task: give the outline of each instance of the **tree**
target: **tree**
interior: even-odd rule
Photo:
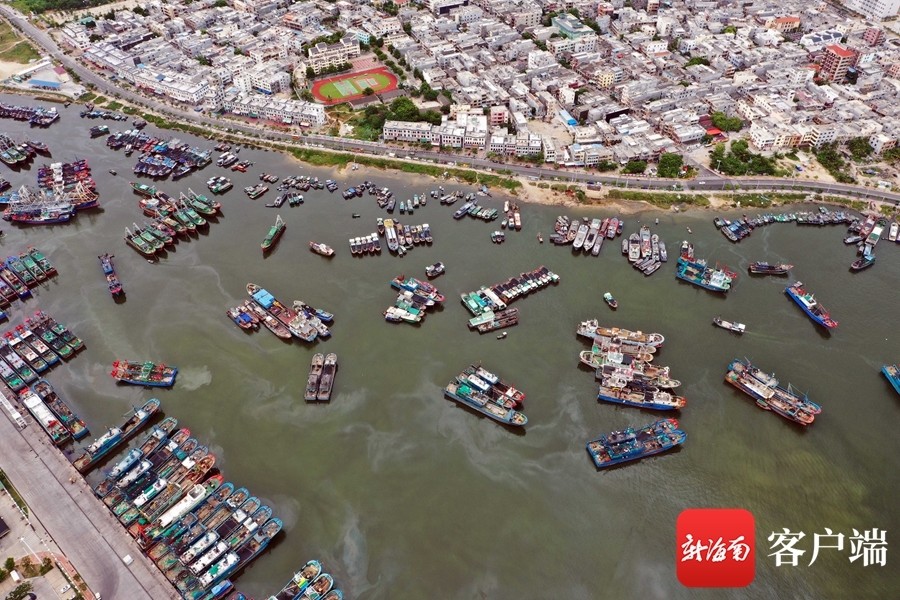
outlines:
[[[4,563],[4,567],[7,571],[11,571],[15,569],[15,559],[12,557],[8,557]]]
[[[674,153],[663,153],[659,159],[658,170],[658,174],[660,177],[671,178],[679,178],[683,164],[683,158],[681,155]]]
[[[734,132],[739,131],[743,128],[743,120],[739,117],[728,117],[724,112],[716,111],[711,114],[711,120],[714,126],[722,131],[730,131]]]
[[[226,7],[228,5],[227,0],[216,0],[213,5],[214,8]]]
[[[402,25],[404,33],[408,35],[412,34],[411,33],[411,29],[412,29],[411,23],[407,22]]]
[[[204,66],[210,66],[211,62],[209,58],[205,56],[198,56],[197,59],[198,63]]]
[[[418,120],[419,115],[419,110],[412,101],[404,97],[398,97],[392,101],[389,107],[392,120],[410,121]]]
[[[629,161],[623,169],[623,172],[627,174],[638,174],[643,173],[646,169],[647,165],[646,161]]]
[[[698,65],[704,65],[708,66],[710,64],[709,60],[705,57],[699,56],[701,57],[694,57],[688,60],[686,64],[687,67]]]
[[[736,34],[737,32],[737,27],[731,25],[727,25],[723,30],[723,33],[726,34]]]
[[[103,35],[97,34],[92,33],[89,37],[89,41],[92,43],[99,41],[103,39]]]
[[[384,42],[382,38],[378,37],[379,38],[374,38],[372,41],[372,45],[377,48],[379,48],[383,47]]]
[[[32,591],[33,587],[30,582],[23,582],[14,589],[6,596],[6,600],[24,600],[28,594]]]
[[[364,88],[362,92],[364,96],[370,96],[374,94],[374,90],[370,87],[368,87],[368,86]]]
[[[871,146],[868,142],[868,139],[864,137],[857,137],[849,140],[846,144],[854,159],[858,161],[862,160],[871,154],[873,150]]]
[[[310,90],[306,89],[304,89],[300,94],[300,98],[305,101],[310,102],[314,101],[314,97]]]
[[[413,76],[417,79],[421,80],[423,79],[421,71],[417,68],[415,68],[413,72]]]
[[[140,6],[136,6],[130,10],[134,13],[145,17],[149,16],[149,10],[145,9]]]
[[[306,69],[306,75],[307,79],[311,79],[315,77],[316,75],[314,68],[310,66],[309,65]]]

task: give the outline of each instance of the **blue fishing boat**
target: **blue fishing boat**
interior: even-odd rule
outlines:
[[[896,364],[891,365],[884,365],[881,370],[882,372],[891,384],[897,393],[900,394],[900,365]]]
[[[101,459],[122,443],[134,436],[149,420],[159,409],[160,403],[159,399],[149,399],[142,408],[138,409],[125,421],[121,427],[112,427],[106,433],[96,440],[85,450],[84,454],[76,459],[73,464],[77,470],[83,473],[87,471]]]
[[[640,429],[629,428],[623,431],[612,432],[587,443],[586,448],[596,467],[600,469],[636,460],[670,450],[683,443],[686,439],[686,433],[678,429],[678,422],[674,419],[665,419],[653,423]]]
[[[519,427],[524,425],[529,421],[523,413],[494,402],[487,396],[465,383],[453,382],[444,388],[444,395],[449,398],[482,414],[502,424]]]
[[[802,282],[799,281],[784,289],[785,291],[794,302],[816,323],[828,329],[832,329],[838,326],[838,322],[832,319],[828,310],[824,307],[814,298],[813,294],[806,291]]]

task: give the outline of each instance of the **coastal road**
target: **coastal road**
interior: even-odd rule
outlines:
[[[52,447],[43,431],[29,418],[30,424],[21,431],[11,422],[5,411],[0,411],[0,465],[34,514],[91,589],[106,600],[174,600],[179,598],[174,589],[142,553],[136,543],[94,494],[78,473],[58,449]],[[127,567],[121,559],[129,554],[135,560]]]
[[[681,191],[731,190],[752,191],[805,192],[854,196],[862,200],[874,200],[900,205],[900,194],[877,188],[792,178],[756,177],[724,177],[705,167],[706,174],[691,180],[675,180],[662,178],[606,175],[581,170],[514,164],[498,163],[487,159],[426,150],[407,151],[386,143],[363,141],[315,134],[293,135],[181,109],[126,89],[79,63],[60,48],[46,31],[34,26],[26,17],[6,4],[0,4],[0,12],[53,58],[78,75],[82,82],[91,84],[100,92],[118,97],[162,115],[188,123],[208,122],[220,128],[247,135],[260,136],[268,140],[284,142],[297,146],[311,146],[384,156],[392,152],[401,157],[412,156],[417,160],[425,160],[448,165],[466,165],[485,170],[505,170],[519,176],[583,183],[591,181],[631,189]]]

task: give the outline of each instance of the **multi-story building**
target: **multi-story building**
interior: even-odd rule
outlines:
[[[863,38],[870,46],[878,46],[885,42],[885,35],[883,30],[879,28],[871,27],[866,29]]]
[[[434,15],[447,15],[452,9],[468,5],[470,0],[429,0],[428,5]]]
[[[880,155],[885,151],[895,148],[897,145],[897,137],[883,133],[879,133],[869,137],[869,144],[873,149],[876,154]]]
[[[582,23],[579,19],[568,13],[562,13],[551,18],[551,24],[556,27],[563,36],[572,39],[590,35],[594,35],[594,31]]]
[[[489,112],[489,123],[491,127],[496,127],[504,125],[509,121],[509,112],[506,106],[491,106]]]
[[[856,54],[853,50],[845,48],[837,44],[826,46],[822,66],[821,73],[825,78],[838,83],[843,83],[849,68],[854,65]]]
[[[768,19],[765,23],[765,28],[772,29],[784,33],[788,33],[793,32],[799,29],[801,24],[801,19],[797,16],[781,16]]]
[[[308,49],[308,57],[307,64],[318,74],[328,67],[338,66],[348,62],[352,59],[360,56],[360,41],[354,36],[350,35],[343,38],[334,44],[328,44],[325,42],[320,42],[314,46]]]
[[[424,122],[419,122],[397,121],[389,120],[385,122],[383,129],[383,136],[385,141],[398,141],[414,143],[418,143],[422,142],[431,143],[435,141],[433,133],[433,128],[431,124]]]
[[[890,17],[896,16],[900,10],[900,0],[844,0],[844,4],[849,8],[863,15],[866,19],[880,21]]]

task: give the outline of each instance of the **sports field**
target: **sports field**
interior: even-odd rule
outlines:
[[[365,88],[369,87],[376,93],[394,90],[397,86],[397,78],[385,68],[382,67],[361,72],[341,75],[314,82],[311,92],[315,98],[321,102],[331,104],[363,97]]]

